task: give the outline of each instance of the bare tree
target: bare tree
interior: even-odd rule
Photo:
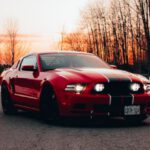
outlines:
[[[63,46],[65,33],[65,26],[63,26],[61,34],[61,38],[60,45],[60,50],[63,50]]]
[[[8,49],[10,50],[11,54],[11,63],[13,66],[15,59],[15,50],[18,43],[17,37],[18,33],[18,24],[16,20],[10,19],[8,20],[7,21],[5,25],[6,34],[8,37]]]
[[[5,63],[13,65],[15,61],[21,57],[23,55],[28,52],[29,48],[29,44],[21,40],[19,36],[19,28],[18,23],[17,21],[13,19],[10,19],[6,21],[5,26],[5,32],[6,36],[4,48],[5,52],[4,50],[3,61],[4,59]]]
[[[66,34],[64,37],[63,41],[63,45],[61,46],[63,46],[63,50],[69,50],[82,51],[86,51],[87,49],[87,37],[84,33],[80,32],[76,32],[74,33]]]
[[[146,43],[147,43],[147,56],[146,54],[147,58],[147,65],[149,75],[150,73],[150,1],[148,0],[135,0],[136,5],[137,9],[141,16],[143,24],[144,31]]]

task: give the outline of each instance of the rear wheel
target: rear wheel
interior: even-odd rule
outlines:
[[[59,110],[58,105],[56,100],[56,96],[53,90],[49,87],[45,87],[42,92],[41,99],[40,108],[41,116],[44,121],[57,121],[59,118]]]
[[[6,85],[2,85],[1,92],[1,101],[3,113],[9,115],[14,114],[18,111],[17,110],[14,106],[13,102],[10,96],[10,94]]]

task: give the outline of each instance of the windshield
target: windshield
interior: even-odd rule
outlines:
[[[41,54],[40,57],[42,69],[43,71],[50,70],[58,68],[110,68],[108,64],[103,61],[96,56],[92,55],[84,54]]]

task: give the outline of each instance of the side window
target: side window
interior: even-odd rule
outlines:
[[[31,65],[37,67],[36,56],[32,55],[30,56],[28,56],[24,58],[23,59],[21,63],[20,70],[22,70],[22,67],[26,65]]]

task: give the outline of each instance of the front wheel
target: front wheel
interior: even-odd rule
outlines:
[[[41,99],[40,108],[41,116],[44,121],[57,121],[59,118],[59,110],[55,94],[53,90],[49,88],[44,88],[42,92]]]
[[[17,109],[15,108],[10,96],[10,94],[7,87],[8,86],[2,85],[1,92],[1,101],[3,113],[8,115],[15,114],[17,111]]]

